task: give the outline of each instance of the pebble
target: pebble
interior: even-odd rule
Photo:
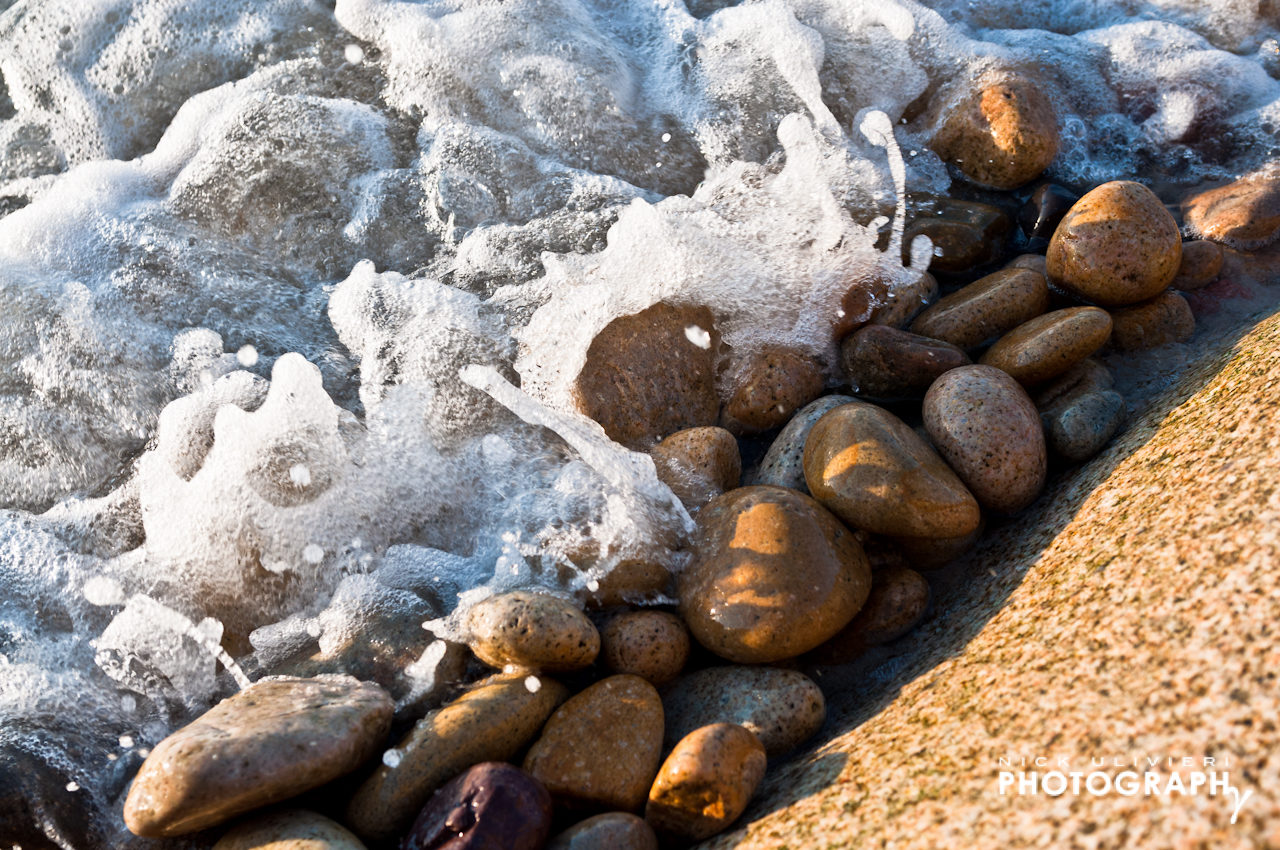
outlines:
[[[765,774],[767,760],[763,746],[754,734],[735,724],[719,723],[698,729],[681,739],[664,762],[650,791],[644,817],[660,835],[664,833],[695,840],[707,838],[725,829],[742,814]]]
[[[580,411],[600,424],[611,439],[640,452],[649,449],[664,436],[686,428],[715,424],[719,414],[719,399],[715,387],[715,362],[719,339],[710,310],[703,307],[677,307],[660,302],[639,313],[613,320],[597,335],[588,348],[585,363],[576,380],[575,391]],[[711,344],[706,349],[692,342],[685,331],[693,326],[711,334]]]
[[[1037,407],[1043,410],[1082,392],[1109,390],[1114,386],[1114,379],[1109,369],[1096,358],[1088,358],[1074,366],[1039,389],[1034,399]]]
[[[1193,232],[1203,238],[1224,243],[1237,249],[1250,250],[1260,248],[1273,241],[1280,233],[1280,181],[1275,170],[1246,176],[1227,185],[1193,194],[1183,200],[1182,205],[1185,222]]]
[[[1060,185],[1048,182],[1036,188],[1018,213],[1019,224],[1032,245],[1046,247],[1058,225],[1073,205],[1079,200],[1079,196]],[[1036,253],[1027,256],[1041,256]]]
[[[584,820],[552,839],[545,850],[659,850],[658,839],[651,826],[642,818],[630,813],[614,812],[598,815]]]
[[[1076,307],[1050,312],[1024,323],[1003,336],[981,357],[979,362],[1002,370],[1027,387],[1041,384],[1064,373],[1100,349],[1111,338],[1113,322],[1107,311],[1094,307]]]
[[[385,762],[361,785],[348,805],[345,821],[352,830],[366,840],[386,841],[404,834],[432,793],[461,771],[481,762],[511,759],[535,737],[553,711],[569,696],[566,687],[552,680],[538,677],[539,688],[529,689],[527,672],[513,675],[500,675],[482,682],[472,690],[421,719],[394,748],[400,757],[393,767]]]
[[[626,604],[640,604],[664,598],[671,582],[671,573],[665,565],[655,560],[638,558],[621,561],[602,577],[596,580],[594,590],[589,586],[578,589],[575,594],[587,607],[593,609],[613,607]],[[581,561],[575,560],[578,564],[589,563],[590,557]]]
[[[689,657],[690,643],[688,631],[678,616],[662,611],[644,610],[623,613],[611,620],[601,633],[602,657],[606,666],[615,673],[627,673],[639,676],[657,686],[665,685],[676,678],[682,671]]]
[[[1058,125],[1054,109],[1042,92],[1032,81],[1015,76],[1006,76],[978,86],[950,110],[932,141],[932,147],[945,161],[956,166],[973,181],[984,186],[1004,190],[1015,189],[1035,179],[1047,168],[1057,154],[1060,142]]]
[[[755,476],[754,483],[762,485],[771,485],[790,488],[808,495],[809,491],[804,478],[803,455],[805,442],[814,424],[830,410],[855,400],[852,396],[830,395],[821,397],[800,409],[774,440],[761,463]]]
[[[920,573],[906,567],[894,567],[873,573],[873,586],[867,602],[845,629],[813,652],[810,657],[813,662],[823,664],[843,664],[854,660],[871,647],[887,643],[906,634],[916,626],[926,614],[931,594],[929,583]]]
[[[299,809],[292,809],[266,814],[240,824],[226,834],[213,846],[213,850],[365,850],[365,846],[357,837],[335,821],[313,812]]]
[[[734,723],[757,735],[769,757],[776,757],[792,750],[817,733],[826,718],[825,698],[820,688],[800,671],[765,667],[725,666],[700,670],[682,678],[663,694],[667,718],[665,738],[666,746],[670,748],[696,729],[715,723]]]
[[[929,538],[911,537],[895,537],[891,539],[907,563],[913,568],[920,571],[928,571],[941,568],[972,549],[980,539],[985,529],[985,520],[972,531],[967,534],[953,537]]]
[[[896,416],[869,403],[853,402],[830,411],[814,426],[805,445],[804,466],[809,489],[822,504],[854,528],[878,534],[917,537],[954,537],[970,533],[980,522],[980,509],[972,494],[930,445]]]
[[[1046,443],[1038,412],[1023,387],[1004,372],[991,366],[975,365],[951,371],[938,380],[926,395],[923,406],[924,425],[938,450],[969,488],[983,507],[1004,514],[1014,514],[1028,506],[1044,487],[1047,470]]]
[[[1182,259],[1177,273],[1171,284],[1171,288],[1186,292],[1194,291],[1204,287],[1216,280],[1220,273],[1224,262],[1224,252],[1221,246],[1214,242],[1201,240],[1182,242]]]
[[[1122,395],[1112,390],[1082,391],[1047,411],[1042,412],[1042,421],[1050,449],[1058,456],[1071,463],[1080,463],[1096,455],[1119,430],[1126,417],[1126,405]]]
[[[1147,302],[1111,311],[1113,326],[1111,337],[1112,344],[1118,351],[1134,351],[1150,349],[1171,343],[1186,342],[1195,332],[1195,318],[1188,302],[1182,295],[1172,291],[1166,291]]]
[[[1140,184],[1127,181],[1113,181],[1093,189],[1081,198],[1062,220],[1050,242],[1046,257],[1050,282],[1072,294],[1102,306],[1124,306],[1151,298],[1169,286],[1181,263],[1181,235],[1172,216],[1153,192]]]
[[[939,285],[935,277],[927,272],[922,272],[904,284],[898,284],[884,294],[877,304],[872,307],[869,319],[869,323],[900,328],[904,327],[920,312],[937,299],[940,291]]]
[[[739,485],[741,471],[741,458],[736,438],[725,429],[714,426],[705,426],[677,432],[666,438],[650,451],[659,479],[668,486],[688,509],[696,510],[716,496]]]
[[[973,349],[1044,313],[1049,303],[1049,291],[1045,278],[1037,272],[1025,269],[1003,269],[980,279],[941,299],[918,316],[909,329],[914,333],[944,341],[965,349]]]
[[[678,577],[679,608],[692,635],[711,652],[738,663],[767,663],[797,656],[831,637],[849,621],[863,603],[870,588],[870,570],[865,554],[853,534],[812,498],[791,490],[770,486],[749,486],[730,491],[707,505],[698,516],[691,562]]]
[[[1047,279],[1047,263],[1043,254],[1023,254],[1016,257],[1006,265],[1005,269],[1023,269],[1035,272],[1043,276]]]
[[[400,846],[404,850],[542,850],[550,833],[552,821],[552,799],[546,788],[538,780],[513,765],[491,761],[474,765],[435,792],[418,815],[408,835]]]
[[[567,672],[584,669],[593,663],[599,651],[599,634],[589,619],[569,601],[549,594],[519,590],[492,596],[477,603],[467,615],[465,628],[469,645],[479,659],[496,668],[515,665],[548,672]]]
[[[909,251],[915,236],[927,235],[933,243],[934,253],[930,269],[947,273],[961,272],[996,261],[1002,253],[1011,225],[1008,215],[998,207],[980,202],[954,199],[939,199],[933,203],[931,212],[916,219],[906,228],[904,236],[904,252]]]
[[[845,338],[841,345],[840,362],[845,375],[854,390],[861,395],[883,399],[919,398],[938,376],[951,369],[971,362],[963,350],[949,343],[883,325],[867,325]]]
[[[620,674],[598,681],[564,703],[552,716],[524,760],[524,769],[546,786],[556,803],[570,809],[639,811],[660,765],[664,725],[664,705],[655,688],[639,676]]]
[[[293,797],[356,769],[374,757],[390,726],[394,704],[382,688],[347,676],[322,676],[308,679],[284,677],[262,679],[229,698],[161,741],[151,752],[133,782],[124,807],[124,821],[132,833],[145,837],[171,837],[194,832],[224,822],[235,815]]]
[[[736,371],[731,383],[733,389],[723,411],[723,425],[733,433],[744,434],[759,433],[785,424],[798,409],[818,397],[825,386],[822,366],[814,357],[795,349],[773,345],[751,355]]]

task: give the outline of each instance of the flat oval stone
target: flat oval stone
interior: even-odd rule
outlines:
[[[1044,277],[1034,271],[1018,268],[1006,268],[984,277],[941,299],[919,315],[909,328],[913,333],[947,342],[964,349],[975,348],[1044,313],[1049,303],[1048,285]]]
[[[854,397],[842,395],[832,395],[821,397],[800,409],[774,440],[761,463],[752,483],[785,487],[807,494],[809,490],[804,478],[803,455],[805,442],[814,424],[825,414],[835,408],[854,401]]]
[[[1006,269],[1023,269],[1033,271],[1043,276],[1047,279],[1047,264],[1044,255],[1031,253],[1033,254],[1023,254],[1016,257],[1006,265]]]
[[[549,594],[527,591],[512,591],[484,599],[473,607],[467,616],[465,629],[468,634],[468,644],[481,661],[499,668],[515,665],[548,672],[567,672],[587,668],[595,659],[599,650],[599,633],[585,614],[568,601]]]
[[[1181,237],[1176,222],[1157,196],[1141,184],[1127,181],[1113,181],[1093,189],[1081,198],[1066,215],[1055,232],[1046,255],[1050,281],[1068,292],[1103,306],[1124,306],[1151,298],[1169,286],[1176,274],[1181,261]]]
[[[601,424],[611,439],[637,451],[647,450],[663,437],[689,427],[716,424],[720,402],[715,389],[715,359],[719,341],[711,311],[703,307],[678,307],[660,302],[636,314],[613,320],[590,343],[582,370],[575,381],[575,395],[580,411]],[[711,334],[711,343],[706,349],[694,343],[687,332],[692,327]]]
[[[637,676],[622,673],[599,681],[567,701],[553,714],[523,762],[525,770],[544,784],[557,803],[572,809],[639,811],[660,764],[664,724],[664,706],[654,686]]]
[[[711,502],[699,515],[692,560],[678,578],[679,609],[693,636],[705,647],[720,656],[741,663],[766,663],[797,656],[830,637],[852,618],[865,599],[870,586],[870,570],[865,554],[853,534],[816,501],[795,491],[769,486],[740,487]]]
[[[638,558],[625,560],[615,565],[608,573],[598,580],[594,591],[588,587],[579,588],[574,595],[590,608],[604,608],[627,604],[637,604],[653,601],[665,595],[672,577],[667,567],[656,560]],[[589,557],[576,563],[589,562]]]
[[[1075,307],[1051,312],[1026,322],[999,339],[980,359],[979,363],[1001,369],[1026,387],[1041,384],[1066,372],[1104,346],[1112,334],[1112,317],[1103,309],[1092,307]]]
[[[978,502],[933,448],[897,417],[877,406],[855,401],[828,412],[813,428],[805,445],[804,468],[809,489],[822,504],[851,526],[878,534],[919,537],[952,537],[967,534],[980,523]]]
[[[948,273],[961,272],[996,261],[1002,254],[1011,226],[1009,216],[997,206],[980,202],[946,198],[934,200],[928,213],[912,221],[905,229],[903,244],[905,261],[915,238],[920,235],[928,236],[933,244],[934,253],[930,266],[930,270]]]
[[[943,159],[959,168],[965,175],[978,184],[1004,190],[1017,188],[1035,179],[1046,169],[1056,155],[1059,145],[1058,125],[1053,107],[1041,91],[1032,81],[1013,75],[1003,75],[999,78],[984,81],[950,110],[933,139],[932,146]]]
[[[754,734],[737,725],[722,723],[699,728],[680,740],[663,764],[650,791],[644,817],[657,832],[697,840],[709,837],[723,830],[741,815],[764,777],[767,759],[763,746]]]
[[[841,366],[851,386],[861,395],[884,399],[903,399],[920,397],[938,376],[951,369],[971,362],[963,350],[949,343],[882,325],[867,325],[845,338],[841,345]]]
[[[1227,185],[1192,194],[1181,202],[1185,220],[1192,231],[1203,238],[1225,243],[1237,249],[1250,250],[1262,247],[1280,235],[1280,180],[1276,179],[1278,171],[1272,170],[1248,175]]]
[[[714,426],[705,426],[680,431],[666,438],[650,452],[660,480],[669,487],[688,509],[695,510],[722,493],[738,486],[741,473],[741,459],[736,438],[725,429]]]
[[[1088,358],[1038,389],[1034,400],[1038,408],[1043,410],[1082,392],[1108,390],[1114,386],[1114,377],[1106,366],[1095,358]]]
[[[1081,392],[1041,415],[1050,449],[1061,458],[1073,463],[1080,463],[1098,454],[1110,439],[1118,432],[1126,417],[1126,406],[1122,395],[1111,390]]]
[[[240,824],[226,834],[214,845],[213,850],[366,850],[365,845],[353,834],[336,822],[313,812],[296,809],[270,813]]]
[[[550,834],[552,821],[552,799],[546,788],[536,779],[513,765],[501,762],[484,762],[471,767],[435,792],[421,811],[401,846],[403,850],[541,850]]]
[[[644,610],[623,613],[611,620],[602,632],[602,657],[606,666],[615,673],[627,673],[639,676],[657,686],[662,686],[676,678],[684,668],[690,652],[690,641],[688,631],[681,620],[671,613],[653,610]]]
[[[783,425],[801,407],[819,396],[825,385],[821,364],[813,357],[799,350],[771,344],[749,356],[730,379],[732,389],[723,413],[724,424],[731,432],[743,434],[757,433]]]
[[[871,647],[887,643],[906,634],[918,624],[927,611],[931,593],[928,581],[916,571],[905,567],[894,567],[874,573],[872,590],[867,602],[845,629],[808,656],[813,662],[823,664],[841,664],[854,660]]]
[[[682,678],[663,694],[667,714],[665,744],[670,747],[698,728],[716,723],[731,723],[739,725],[755,734],[771,758],[790,751],[810,738],[821,728],[826,716],[825,698],[820,688],[808,677],[798,671],[764,667],[726,666],[700,670]]]
[[[1133,351],[1150,349],[1171,343],[1184,342],[1191,338],[1195,330],[1195,318],[1190,306],[1184,297],[1175,292],[1166,291],[1147,302],[1111,311],[1113,325],[1111,340],[1114,347],[1121,351]]]
[[[936,278],[927,272],[922,272],[904,284],[899,284],[885,292],[881,298],[872,308],[868,319],[869,323],[899,328],[904,327],[920,312],[937,299],[940,289]]]
[[[394,748],[394,758],[384,757],[383,764],[359,787],[348,807],[345,820],[349,827],[367,841],[386,841],[404,834],[432,793],[457,774],[478,762],[509,760],[528,744],[557,706],[569,696],[563,685],[546,678],[520,674],[492,677],[450,703],[424,716]]]
[[[1224,260],[1224,252],[1221,246],[1214,242],[1202,240],[1182,242],[1182,259],[1177,273],[1171,284],[1171,288],[1186,292],[1198,290],[1213,282],[1219,276]]]
[[[938,450],[969,488],[983,507],[1000,513],[1013,514],[1028,506],[1044,487],[1047,471],[1046,443],[1038,412],[1024,389],[1006,373],[990,366],[976,365],[951,371],[939,379],[926,395],[923,406],[924,425]]]
[[[264,679],[225,700],[160,742],[146,759],[132,785],[125,804],[124,819],[131,832],[144,837],[169,837],[187,834],[224,822],[232,816],[298,795],[357,769],[372,758],[389,729],[394,708],[391,699],[380,687],[345,676],[322,676],[309,679],[285,677]]]
[[[580,822],[554,838],[547,846],[547,850],[659,850],[658,839],[652,828],[644,819],[630,813],[614,812],[595,816]]]

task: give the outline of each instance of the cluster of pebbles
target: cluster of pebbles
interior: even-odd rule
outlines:
[[[805,668],[847,662],[910,631],[928,612],[931,572],[973,546],[988,519],[1016,515],[1038,498],[1051,463],[1080,462],[1099,452],[1122,425],[1127,407],[1097,353],[1149,348],[1190,339],[1196,322],[1185,294],[1213,283],[1223,265],[1223,248],[1214,241],[1187,241],[1163,202],[1142,184],[1121,181],[1100,185],[1080,197],[1049,182],[1022,196],[1022,256],[1000,257],[1013,222],[999,204],[950,198],[923,205],[908,233],[933,239],[937,279],[930,273],[889,297],[866,280],[851,289],[833,323],[841,361],[825,366],[808,353],[774,345],[754,351],[721,396],[713,312],[706,306],[663,304],[613,322],[593,343],[576,387],[580,407],[620,443],[650,453],[661,477],[697,519],[690,563],[675,577],[653,563],[631,565],[583,606],[550,593],[519,590],[491,596],[468,611],[464,628],[474,657],[497,671],[393,736],[393,702],[379,686],[344,675],[263,678],[164,740],[145,761],[127,797],[124,820],[137,835],[163,837],[224,828],[216,850],[379,847],[639,850],[699,841],[724,829],[743,813],[770,763],[817,733],[825,718],[824,695]],[[1036,180],[1058,150],[1055,116],[1033,85],[1008,77],[982,83],[942,126],[935,145],[972,186],[1009,192]],[[1261,245],[1280,229],[1277,181],[1253,177],[1184,200],[1183,218],[1196,233],[1237,246]],[[677,606],[628,607],[617,602],[674,590]],[[740,446],[763,445],[772,436],[760,462],[744,466]],[[710,347],[688,343],[686,329],[712,328]],[[837,368],[851,395],[824,395]]]

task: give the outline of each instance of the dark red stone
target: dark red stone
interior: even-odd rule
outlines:
[[[452,780],[433,794],[418,816],[411,831],[402,844],[402,850],[541,850],[550,835],[552,802],[549,792],[538,780],[513,765],[500,762],[485,762],[474,766]]]

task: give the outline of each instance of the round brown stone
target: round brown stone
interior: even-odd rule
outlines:
[[[468,613],[465,629],[468,635],[468,644],[480,660],[497,668],[513,665],[551,672],[567,672],[586,668],[595,660],[599,650],[599,634],[589,619],[573,604],[556,596],[529,591],[512,591],[487,598],[476,604]]]
[[[1171,288],[1186,292],[1198,290],[1211,283],[1219,276],[1224,260],[1224,252],[1221,246],[1214,242],[1202,240],[1184,242],[1182,246],[1182,259],[1177,273],[1171,284]]]
[[[690,651],[689,634],[682,621],[674,615],[663,611],[646,610],[623,613],[612,619],[602,632],[602,657],[607,667],[615,673],[627,673],[639,676],[657,686],[664,685],[678,676],[683,669]]]
[[[739,485],[741,470],[741,460],[736,438],[725,429],[714,426],[705,426],[680,431],[668,437],[650,451],[659,479],[669,487],[688,509],[696,510],[716,496]]]
[[[821,364],[812,356],[792,348],[770,345],[753,354],[735,370],[729,399],[724,408],[724,424],[732,432],[746,434],[756,433],[783,425],[799,408],[818,397],[825,384]]]
[[[630,813],[614,812],[595,816],[580,822],[554,838],[546,850],[659,850],[658,839],[652,828],[644,819]]]
[[[771,486],[752,486],[735,489],[708,504],[699,515],[692,562],[678,577],[680,610],[692,634],[704,646],[722,657],[742,663],[765,663],[797,656],[832,636],[852,618],[865,599],[870,586],[870,571],[865,554],[852,533],[816,501],[795,491]]]
[[[884,399],[919,398],[938,376],[951,369],[971,362],[963,350],[949,343],[883,325],[867,325],[845,338],[841,345],[841,365],[847,379],[854,390],[862,395]]]
[[[720,722],[737,724],[757,735],[770,758],[781,755],[795,748],[818,732],[826,717],[825,696],[814,681],[799,671],[755,666],[724,666],[700,670],[682,678],[664,693],[664,705],[667,715],[665,740],[668,746],[673,747],[688,734],[701,727]]]
[[[977,183],[999,189],[1012,189],[1026,184],[1041,174],[1056,156],[1060,142],[1058,125],[1053,107],[1034,82],[1014,76],[1005,76],[985,83],[960,101],[947,115],[933,140],[933,147],[943,159],[959,168],[964,174]]]
[[[936,278],[926,271],[915,275],[904,284],[899,284],[884,294],[871,310],[869,323],[899,328],[904,327],[926,307],[937,299],[940,290]]]
[[[1146,302],[1112,311],[1113,328],[1111,338],[1114,347],[1121,351],[1132,351],[1150,349],[1171,343],[1186,342],[1195,332],[1195,319],[1187,299],[1175,292],[1167,291]]]
[[[1099,186],[1082,197],[1065,216],[1052,237],[1046,256],[1050,282],[1068,292],[1103,306],[1124,306],[1151,298],[1169,286],[1181,263],[1182,242],[1178,228],[1172,216],[1154,193],[1140,184],[1127,181],[1114,181]]]
[[[696,729],[678,743],[663,764],[650,790],[644,818],[659,832],[696,840],[709,837],[723,830],[741,815],[764,776],[766,765],[766,754],[758,738],[740,725],[721,723]]]
[[[852,527],[878,534],[919,537],[954,537],[970,533],[980,522],[980,509],[972,494],[929,444],[892,413],[868,403],[854,402],[834,409],[822,417],[811,431],[804,450],[804,470],[809,489],[816,499]]]
[[[366,850],[365,845],[353,834],[336,822],[313,812],[297,809],[290,809],[262,815],[241,823],[227,833],[214,845],[213,850]]]
[[[830,664],[846,663],[855,659],[870,647],[886,643],[904,635],[917,625],[926,613],[930,599],[930,587],[926,579],[916,571],[905,567],[895,567],[874,572],[872,590],[867,602],[845,629],[811,653],[810,659],[817,663]]]
[[[1273,167],[1267,170],[1246,176],[1227,185],[1196,193],[1185,199],[1182,204],[1185,220],[1193,232],[1207,239],[1225,243],[1237,249],[1250,250],[1262,247],[1280,236],[1280,169]]]
[[[1002,370],[1025,386],[1037,385],[1063,374],[1105,345],[1112,332],[1112,317],[1103,309],[1092,307],[1077,307],[1052,312],[1026,322],[1002,337],[983,356],[979,362]]]
[[[972,349],[1045,312],[1049,303],[1049,291],[1045,278],[1037,272],[1020,268],[1007,268],[984,277],[941,299],[918,316],[911,326],[912,333],[945,341],[964,349]]]

